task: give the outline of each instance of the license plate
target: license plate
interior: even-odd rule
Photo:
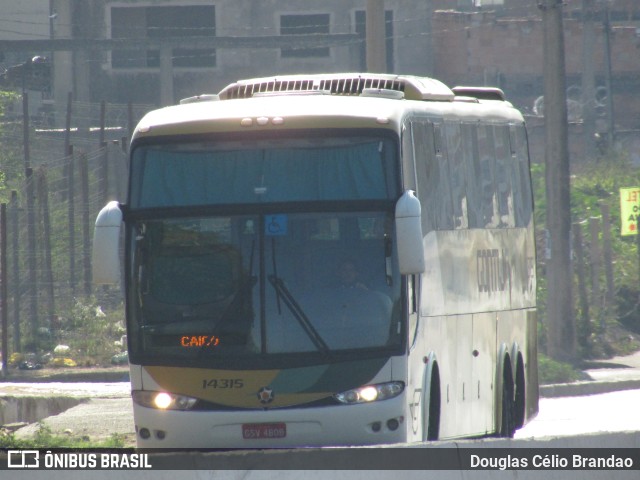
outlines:
[[[264,440],[286,437],[286,423],[259,423],[257,424],[243,424],[242,429],[243,439],[266,439]]]

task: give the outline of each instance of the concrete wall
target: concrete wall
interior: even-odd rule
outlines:
[[[44,399],[41,397],[17,396],[8,396],[4,397],[0,397],[0,426],[18,422],[36,423],[47,417],[58,414],[87,400],[87,399],[67,397],[52,397]]]
[[[361,71],[361,51],[363,42],[357,41],[352,43],[330,48],[330,56],[315,58],[285,58],[277,48],[235,49],[216,49],[216,67],[197,69],[173,69],[174,93],[174,100],[195,94],[216,92],[228,84],[239,79],[287,73]],[[306,0],[268,0],[257,2],[249,0],[221,0],[215,3],[216,36],[264,36],[280,34],[280,16],[284,14],[330,14],[330,34],[355,33],[355,11],[365,11],[367,0],[329,0],[321,2],[310,2]],[[385,0],[385,9],[393,14],[393,71],[418,75],[432,75],[432,38],[427,32],[431,9],[428,1]],[[127,102],[125,95],[136,98],[138,103],[159,103],[159,69],[147,69],[129,72],[112,68],[107,57],[98,68],[94,65],[92,73],[93,84],[105,86],[100,90],[93,88],[92,101],[99,101],[98,96],[106,94],[116,102]],[[94,13],[101,11],[94,30],[109,33],[111,29],[109,9],[113,7],[155,5],[185,5],[204,4],[200,0],[144,1],[133,2],[100,0],[95,2]]]
[[[0,9],[2,21],[0,25],[0,38],[4,40],[21,40],[31,38],[48,38],[50,30],[49,17],[49,0],[0,0]]]
[[[0,0],[0,40],[23,40],[33,38],[49,38],[50,33],[49,10],[49,0],[22,0],[18,2],[14,0]],[[37,54],[48,56],[48,52],[34,52],[29,54],[10,52],[0,52],[0,72],[9,67],[23,62]]]

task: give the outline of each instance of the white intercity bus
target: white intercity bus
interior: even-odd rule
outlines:
[[[97,217],[94,245],[94,278],[97,284],[124,281],[131,383],[138,447],[244,448],[384,444],[495,435],[509,437],[538,412],[535,250],[527,137],[523,118],[498,88],[450,87],[427,77],[363,74],[296,75],[238,81],[215,95],[203,95],[149,113],[139,122],[131,141],[129,190],[126,203],[110,202]],[[124,238],[124,272],[120,267],[121,230]]]

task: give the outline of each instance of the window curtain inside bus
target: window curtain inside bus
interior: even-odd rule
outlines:
[[[142,169],[135,168],[142,176],[139,193],[133,192],[133,206],[146,207],[181,206],[216,204],[367,199],[383,199],[387,197],[383,163],[380,150],[380,141],[354,145],[316,149],[299,148],[226,151],[178,151],[151,149],[142,154],[144,158]]]

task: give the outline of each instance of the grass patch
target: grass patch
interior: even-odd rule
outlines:
[[[54,434],[47,425],[40,423],[37,431],[32,438],[19,438],[13,433],[0,434],[0,448],[13,448],[32,449],[45,448],[121,448],[125,447],[125,436],[114,433],[109,439],[92,441],[89,437],[82,437],[63,434]]]
[[[550,358],[542,354],[538,354],[538,363],[539,383],[542,385],[546,384],[565,383],[577,381],[583,379],[584,375],[582,371],[578,370],[570,364],[557,361]]]

